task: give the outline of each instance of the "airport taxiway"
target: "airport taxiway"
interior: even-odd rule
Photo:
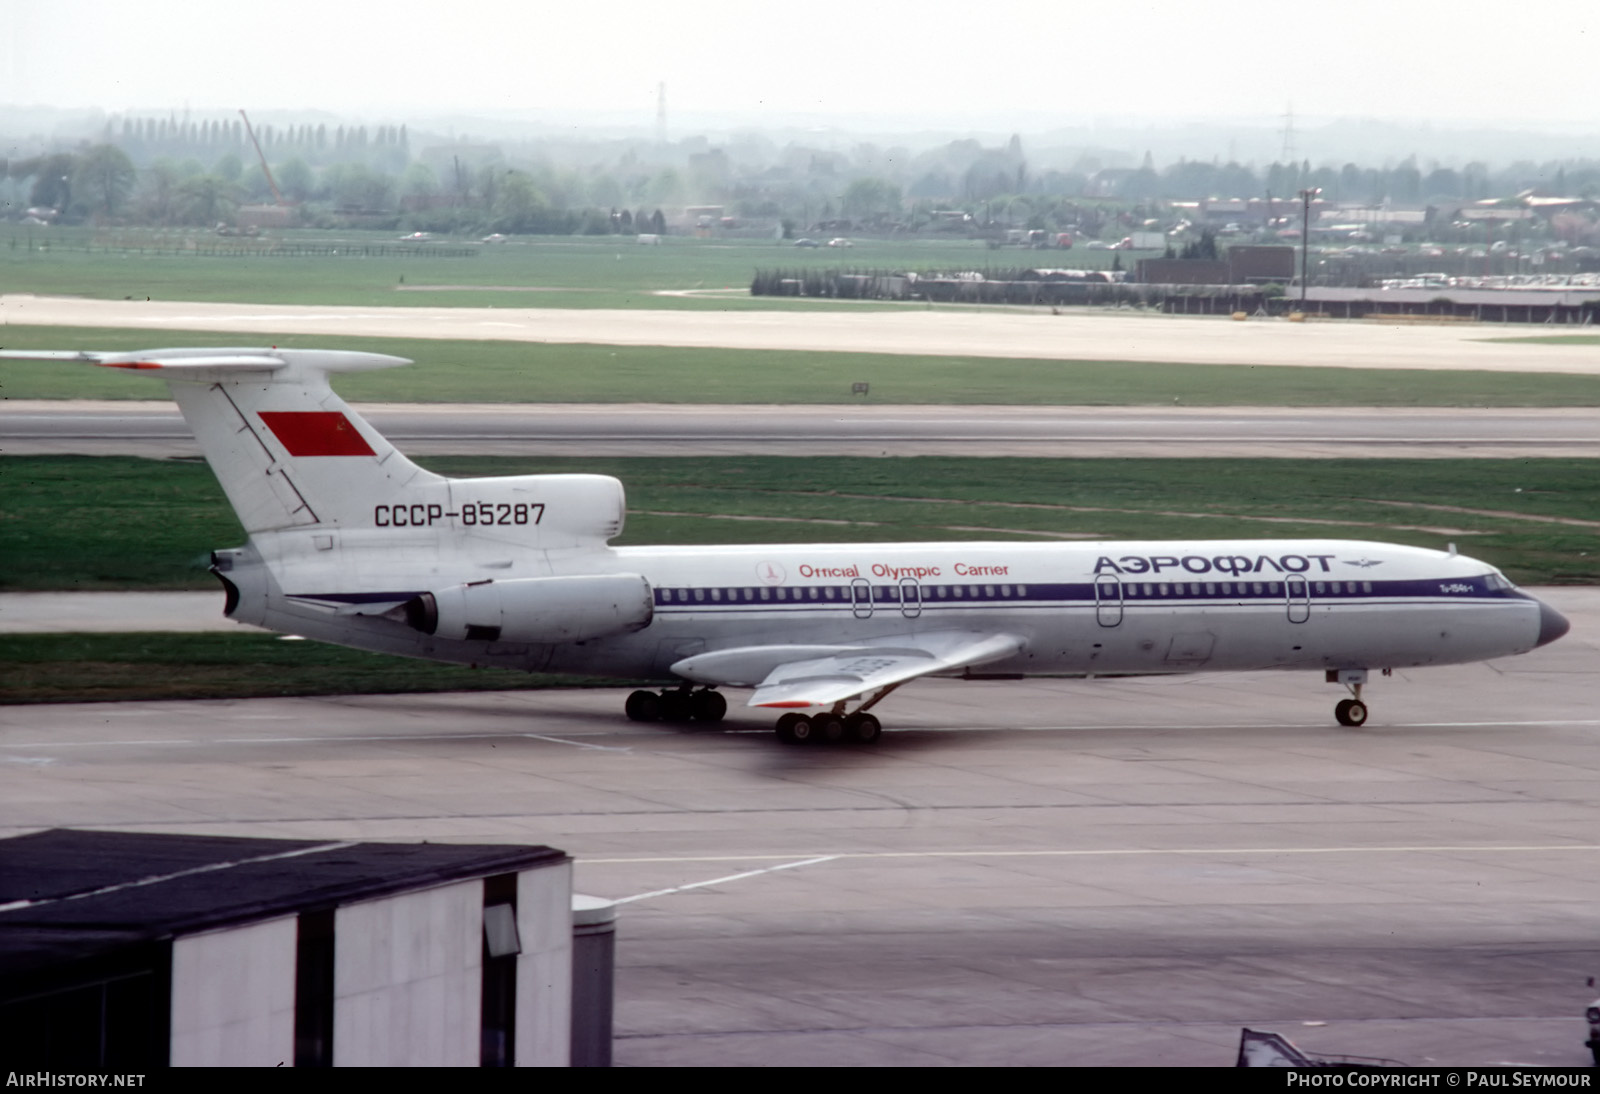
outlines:
[[[458,454],[529,456],[749,455],[1131,457],[1490,457],[1495,458],[1600,456],[1600,417],[1590,408],[1256,408],[1012,406],[731,406],[633,404],[361,404],[356,409],[401,450],[415,455]],[[68,453],[160,457],[199,455],[193,436],[172,402],[8,400],[0,408],[0,452],[16,455]]]
[[[718,730],[632,725],[621,718],[619,690],[8,707],[0,710],[0,833],[60,825],[261,836],[545,842],[575,855],[579,888],[621,901],[616,1057],[619,1064],[1232,1064],[1241,1025],[1279,1031],[1311,1051],[1391,1057],[1411,1064],[1585,1063],[1585,978],[1600,971],[1600,589],[1541,590],[1574,624],[1569,636],[1532,654],[1483,665],[1399,672],[1368,686],[1373,719],[1361,730],[1335,727],[1329,710],[1340,692],[1312,674],[1239,674],[1122,681],[918,682],[882,705],[887,734],[875,747],[781,746],[762,717],[737,706]]]
[[[905,307],[886,310],[801,310],[721,311],[278,305],[157,301],[112,301],[10,294],[0,296],[0,321],[6,324],[204,330],[226,333],[229,344],[239,344],[238,333],[359,336],[790,350],[989,357],[1440,370],[1485,369],[1500,371],[1600,374],[1600,355],[1593,346],[1510,343],[1495,339],[1565,333],[1586,328],[1362,322],[1291,323],[1268,319],[1245,321],[1070,308],[1062,312]]]

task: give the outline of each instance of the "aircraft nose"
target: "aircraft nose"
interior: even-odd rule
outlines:
[[[1556,640],[1567,634],[1570,628],[1570,623],[1563,615],[1547,604],[1540,600],[1539,633],[1535,646],[1543,646]]]

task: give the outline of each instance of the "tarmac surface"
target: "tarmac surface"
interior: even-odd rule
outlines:
[[[1122,681],[916,682],[879,707],[888,732],[872,747],[785,746],[743,706],[715,731],[627,723],[618,690],[0,707],[0,835],[63,826],[263,836],[549,843],[576,856],[578,889],[620,900],[616,1062],[625,1065],[990,1064],[1231,1065],[1242,1026],[1279,1031],[1308,1051],[1385,1057],[1413,1064],[1588,1064],[1583,1014],[1600,957],[1600,589],[1539,590],[1573,621],[1572,634],[1530,655],[1483,665],[1399,672],[1367,686],[1372,718],[1361,730],[1336,727],[1330,707],[1343,693],[1312,674],[1235,674]]]
[[[1373,677],[1366,727],[1337,728],[1330,709],[1343,692],[1311,674],[1230,674],[1123,681],[916,682],[878,707],[888,732],[872,747],[781,746],[766,719],[737,706],[717,730],[628,724],[616,690],[0,707],[0,836],[59,826],[265,836],[547,843],[575,855],[579,890],[620,900],[616,1060],[620,1065],[947,1064],[1232,1065],[1241,1027],[1277,1030],[1311,1052],[1385,1057],[1411,1064],[1589,1064],[1582,1014],[1600,956],[1600,589],[1538,590],[1574,624],[1566,638],[1519,659]],[[263,308],[235,305],[107,303],[3,296],[5,322],[198,329],[1287,364],[1600,372],[1594,348],[1481,343],[1482,329],[939,312],[618,312],[488,309]],[[218,593],[68,602],[33,593],[0,598],[0,630],[225,628]],[[1171,454],[1176,429],[1209,429],[1207,455],[1250,426],[1241,412],[1081,414],[1066,407],[1017,430],[1094,429],[1093,443],[1109,446],[1138,419],[1158,454]],[[1584,428],[1584,417],[1496,418],[1447,412],[1395,454],[1485,442]],[[1384,423],[1263,411],[1266,447]],[[620,443],[565,406],[549,445]],[[484,442],[525,446],[523,421],[479,422]],[[969,429],[970,409],[921,408],[909,418]],[[423,416],[406,448],[424,453],[437,420]],[[142,420],[172,444],[170,404]],[[1425,428],[1426,412],[1414,416],[1389,437]],[[1575,438],[1593,456],[1593,427]]]
[[[356,408],[402,451],[416,455],[459,454],[531,456],[745,455],[1137,457],[1474,457],[1515,458],[1600,456],[1600,415],[1591,408],[1278,408],[927,406],[725,406],[626,404],[366,404]],[[15,455],[70,453],[156,457],[197,456],[200,450],[172,402],[9,400],[0,405],[0,452]]]
[[[1487,369],[1501,371],[1600,374],[1600,351],[1596,347],[1495,342],[1493,338],[1584,332],[1588,328],[1314,322],[1248,321],[1075,309],[1056,314],[956,307],[951,309],[711,311],[514,308],[317,306],[151,301],[109,301],[13,294],[0,296],[0,323],[15,324],[227,331],[229,344],[238,344],[237,333],[361,336],[827,351],[930,355],[1401,369]]]

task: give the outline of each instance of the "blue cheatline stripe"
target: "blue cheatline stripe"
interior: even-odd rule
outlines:
[[[927,610],[1003,604],[1016,607],[1092,606],[1103,600],[1130,606],[1151,602],[1192,605],[1282,603],[1287,600],[1335,603],[1352,601],[1398,603],[1523,599],[1527,596],[1512,588],[1493,588],[1486,577],[1379,581],[1366,579],[1306,580],[1305,592],[1288,590],[1286,580],[1170,581],[1101,578],[1099,597],[1094,583],[1003,583],[922,585],[920,603],[914,596],[905,602]],[[902,585],[869,585],[870,599],[852,600],[852,586],[741,587],[657,587],[654,592],[656,606],[666,611],[791,611],[815,609],[848,609],[869,604],[875,609],[902,606]]]

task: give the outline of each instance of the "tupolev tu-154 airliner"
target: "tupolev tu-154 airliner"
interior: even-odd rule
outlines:
[[[154,371],[165,379],[249,537],[245,546],[213,552],[211,568],[226,589],[225,615],[239,622],[374,651],[462,663],[673,682],[629,695],[625,714],[636,721],[720,721],[728,706],[719,688],[751,689],[748,706],[782,711],[775,728],[782,740],[875,740],[882,728],[869,710],[900,685],[923,676],[993,679],[1111,676],[1275,669],[1318,671],[1350,692],[1334,709],[1338,723],[1357,727],[1368,719],[1362,689],[1371,670],[1471,662],[1526,652],[1566,634],[1568,621],[1485,563],[1451,552],[1372,542],[1315,539],[1053,543],[987,542],[613,548],[626,513],[623,486],[612,477],[572,474],[447,479],[412,464],[332,391],[329,374],[407,365],[405,358],[339,350],[227,349],[2,354]]]

